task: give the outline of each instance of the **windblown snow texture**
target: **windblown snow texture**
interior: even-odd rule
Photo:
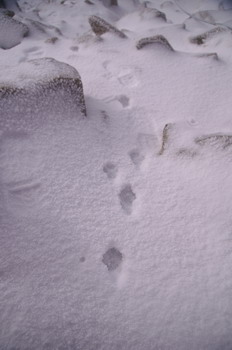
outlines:
[[[232,103],[231,94],[232,57],[231,52],[231,1],[219,0],[174,1],[154,0],[144,2],[137,0],[118,0],[118,6],[110,6],[110,2],[97,0],[80,1],[66,0],[18,0],[20,11],[7,6],[12,16],[1,11],[0,26],[6,28],[0,34],[0,336],[0,350],[232,350],[232,305],[231,174],[232,131],[231,118]],[[28,29],[28,36],[23,35],[24,24]]]

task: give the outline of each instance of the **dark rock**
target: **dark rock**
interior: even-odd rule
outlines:
[[[167,148],[169,143],[170,133],[171,132],[173,128],[173,124],[171,123],[169,123],[165,125],[163,129],[162,138],[162,143],[161,148],[158,154],[161,155],[162,155]]]
[[[13,11],[5,10],[1,10],[0,13],[0,48],[5,49],[9,49],[19,44],[22,40],[29,32],[29,28],[24,24],[12,18],[14,14]]]
[[[112,33],[120,37],[121,38],[126,38],[126,35],[121,31],[116,28],[101,18],[97,16],[90,16],[89,19],[89,23],[94,33],[98,36],[100,36],[108,32]]]
[[[215,146],[220,148],[225,149],[232,146],[232,135],[228,134],[216,133],[214,134],[204,135],[195,139],[195,143],[201,146]]]
[[[1,14],[4,15],[11,17],[14,17],[15,14],[14,11],[8,10],[9,9],[0,8],[0,16]]]
[[[170,51],[175,51],[169,43],[167,39],[162,35],[158,35],[156,36],[155,36],[143,38],[138,41],[136,46],[138,50],[143,48],[144,46],[151,45],[151,44],[154,45],[162,45],[162,46]]]
[[[52,38],[48,38],[45,42],[46,43],[55,44],[58,39],[57,37],[50,37]]]
[[[227,29],[223,27],[218,27],[218,26],[206,32],[191,38],[190,37],[190,42],[194,44],[200,45],[204,44],[207,40],[217,35],[218,34],[222,33],[226,31],[227,31]]]
[[[157,19],[155,18],[161,19],[161,20],[166,22],[167,20],[165,13],[158,10],[154,8],[143,7],[140,11],[139,15],[142,20],[153,19]]]

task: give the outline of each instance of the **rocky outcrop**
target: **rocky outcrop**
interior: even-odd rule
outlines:
[[[0,48],[5,49],[9,49],[21,43],[22,39],[29,33],[29,28],[24,24],[13,18],[14,14],[14,12],[6,9],[0,9]]]
[[[112,33],[121,38],[126,38],[126,36],[124,33],[101,18],[97,16],[94,15],[89,17],[89,23],[94,33],[98,36],[100,36],[108,32]]]
[[[157,19],[157,18],[162,20],[162,21],[166,22],[167,20],[165,13],[158,10],[154,8],[142,7],[142,8],[139,13],[141,20],[144,20]]]
[[[20,11],[20,6],[19,8],[18,1],[16,0],[0,0],[0,8],[4,8],[15,11]]]
[[[169,50],[170,51],[175,51],[169,43],[167,39],[162,35],[158,35],[156,36],[155,36],[143,38],[138,41],[136,46],[138,50],[142,49],[144,46],[151,45],[160,45],[165,48]]]
[[[225,149],[232,146],[232,135],[230,134],[216,133],[214,134],[204,135],[195,139],[195,143],[201,146],[214,146],[223,149]]]
[[[24,123],[33,122],[36,120],[49,118],[49,115],[65,117],[69,115],[82,115],[86,116],[86,108],[81,77],[74,67],[62,62],[57,61],[51,58],[40,58],[23,63],[18,67],[11,67],[5,70],[5,77],[4,81],[0,81],[0,130],[10,126],[19,126]]]
[[[190,42],[194,44],[200,45],[204,44],[207,40],[219,34],[227,31],[227,29],[223,27],[218,27],[218,26],[206,32],[191,38],[190,37]]]

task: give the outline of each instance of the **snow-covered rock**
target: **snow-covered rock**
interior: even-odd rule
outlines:
[[[24,127],[29,121],[33,122],[41,118],[49,118],[49,114],[61,115],[76,115],[81,114],[86,115],[86,110],[82,83],[81,78],[76,69],[69,65],[50,58],[44,58],[40,59],[34,59],[22,64],[18,67],[9,67],[4,71],[5,77],[0,79],[0,108],[1,112],[0,119],[0,129],[12,128],[13,126]]]
[[[11,11],[0,11],[0,48],[5,49],[9,49],[19,44],[22,40],[28,33],[29,31],[28,27],[24,24],[13,18],[12,17],[13,15]]]
[[[105,33],[109,32],[114,34],[122,38],[126,38],[126,36],[124,33],[101,18],[97,16],[90,16],[89,18],[89,22],[92,29],[94,33],[98,36],[100,36]]]
[[[137,44],[136,46],[138,50],[142,49],[144,46],[151,45],[157,45],[161,46],[170,51],[174,51],[174,50],[166,38],[162,35],[156,35],[158,36],[149,37],[140,39]]]

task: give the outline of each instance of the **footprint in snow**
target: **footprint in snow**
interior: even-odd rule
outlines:
[[[116,248],[114,247],[112,247],[105,252],[102,257],[102,262],[107,266],[108,270],[109,271],[113,271],[115,270],[121,265],[123,257],[122,253]]]
[[[118,80],[121,85],[128,87],[136,87],[140,84],[139,83],[137,79],[132,70],[128,69],[120,73],[118,77]]]
[[[103,68],[105,72],[104,77],[108,79],[112,79],[116,78],[120,84],[126,87],[132,87],[130,88],[136,87],[139,85],[139,81],[137,77],[141,70],[139,67],[134,67],[132,68],[128,66],[123,67],[123,69],[119,71],[118,70],[117,68],[111,65],[111,61],[104,61],[102,65]]]
[[[104,164],[103,168],[103,172],[107,175],[108,179],[115,179],[117,175],[118,170],[117,166],[113,163],[112,162],[108,162]]]
[[[143,154],[141,154],[141,153],[138,149],[134,149],[129,152],[129,156],[132,162],[135,166],[139,167],[145,158]]]
[[[136,198],[136,194],[133,192],[131,184],[125,184],[122,188],[118,196],[119,198],[122,209],[125,213],[125,214],[130,215],[132,214],[133,204],[133,203]]]
[[[128,96],[124,95],[119,95],[117,96],[110,96],[104,99],[104,102],[109,103],[107,104],[114,102],[114,101],[118,102],[121,106],[123,108],[127,108],[129,106],[130,102],[130,98]]]

